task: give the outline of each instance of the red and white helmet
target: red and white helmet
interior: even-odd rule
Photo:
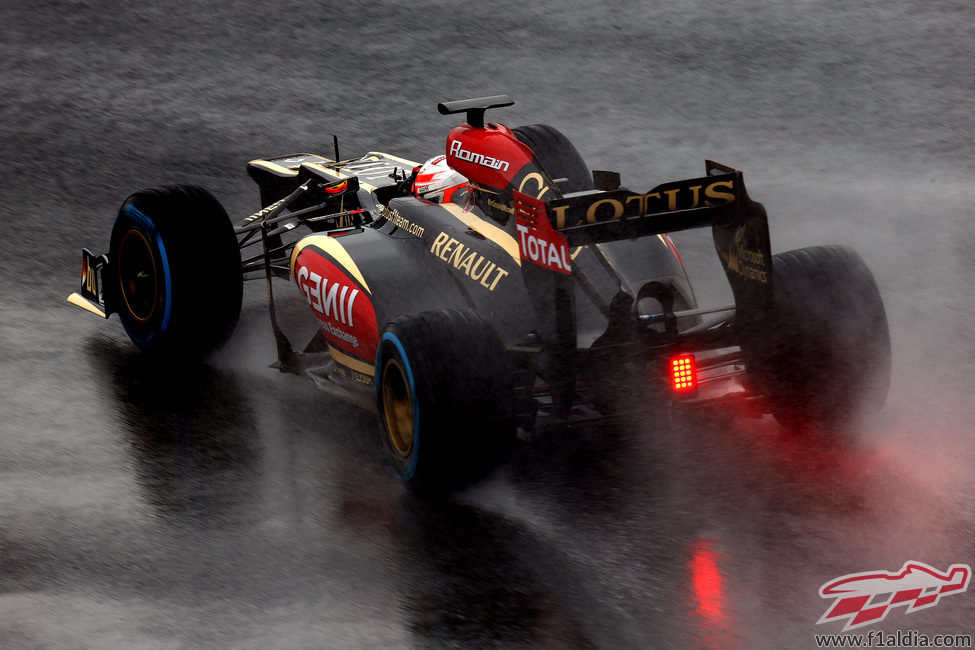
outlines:
[[[455,198],[454,194],[467,188],[468,180],[448,166],[445,155],[439,155],[430,159],[418,168],[413,185],[413,194],[419,198],[438,204],[449,202]]]

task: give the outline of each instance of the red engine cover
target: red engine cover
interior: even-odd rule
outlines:
[[[488,123],[484,127],[476,128],[466,124],[455,128],[449,133],[446,146],[447,163],[455,170],[475,183],[500,190],[506,189],[525,165],[532,162],[533,156],[531,149],[519,141],[508,127],[494,123]]]

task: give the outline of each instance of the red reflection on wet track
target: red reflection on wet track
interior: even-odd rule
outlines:
[[[688,567],[695,616],[693,622],[695,627],[693,645],[702,648],[726,649],[741,647],[741,640],[732,616],[728,610],[728,598],[727,587],[721,570],[722,554],[716,549],[714,540],[707,538],[698,538],[691,543]]]
[[[725,598],[722,577],[718,568],[718,559],[711,540],[705,539],[697,539],[692,546],[692,555],[690,563],[691,583],[697,611],[703,618],[713,621],[723,621],[727,618],[722,604]]]

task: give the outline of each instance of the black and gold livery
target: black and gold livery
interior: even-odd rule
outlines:
[[[440,104],[441,114],[466,114],[466,122],[450,131],[443,152],[450,167],[470,180],[458,203],[432,203],[413,194],[412,182],[420,163],[379,151],[345,159],[308,153],[253,160],[246,167],[259,188],[263,209],[232,224],[214,197],[198,187],[165,188],[134,194],[119,213],[107,255],[83,254],[82,289],[68,300],[104,317],[119,313],[132,339],[150,354],[190,348],[199,356],[221,343],[237,318],[244,281],[264,282],[280,370],[304,376],[377,412],[390,463],[401,480],[419,490],[439,490],[470,482],[494,466],[514,442],[516,428],[560,427],[577,417],[668,405],[701,406],[748,400],[792,427],[838,429],[884,401],[890,356],[886,319],[876,284],[857,254],[844,247],[817,248],[772,255],[765,209],[747,195],[741,171],[708,161],[704,176],[635,191],[622,186],[619,173],[589,169],[569,140],[553,127],[537,124],[513,128],[484,120],[485,112],[512,104],[504,95]],[[708,226],[735,303],[704,308],[698,305],[684,266],[668,233]],[[280,280],[297,285],[288,294],[306,302],[311,313],[303,346],[292,344],[300,325],[279,322]],[[676,354],[685,368],[679,391],[667,389],[668,365]],[[218,323],[202,342],[191,340],[194,321]]]

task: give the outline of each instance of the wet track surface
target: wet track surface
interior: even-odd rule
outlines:
[[[974,308],[975,228],[972,223],[972,7],[967,2],[889,3],[866,10],[822,0],[787,9],[741,0],[720,5],[685,2],[654,8],[627,2],[611,13],[588,5],[503,3],[460,10],[445,2],[406,9],[391,3],[343,4],[341,9],[259,4],[221,9],[185,1],[166,8],[69,2],[1,5],[0,140],[4,163],[0,279],[0,648],[815,647],[814,634],[840,632],[841,623],[815,624],[832,602],[819,597],[820,585],[848,573],[897,570],[910,559],[944,570],[951,564],[975,564]],[[771,420],[738,415],[636,416],[532,437],[487,480],[442,502],[423,501],[404,492],[383,462],[375,416],[269,367],[275,353],[260,283],[246,286],[242,320],[232,342],[203,367],[170,377],[138,355],[115,318],[105,323],[63,302],[77,286],[80,247],[105,250],[114,213],[128,192],[147,186],[190,181],[209,187],[235,216],[251,213],[259,200],[242,167],[250,158],[308,150],[330,151],[330,133],[339,133],[346,156],[376,148],[420,160],[439,151],[452,120],[436,114],[436,101],[501,92],[515,98],[506,123],[551,122],[569,135],[593,168],[618,169],[634,189],[699,174],[705,156],[742,168],[751,194],[769,210],[774,251],[842,241],[859,249],[877,277],[888,311],[894,350],[892,393],[881,416],[844,442],[787,434]],[[895,607],[884,622],[858,630],[916,630],[925,634],[975,634],[975,594],[965,592],[910,615]],[[729,295],[706,231],[676,237],[701,302],[724,304]],[[285,308],[304,321],[296,290]],[[452,29],[473,20],[483,29]]]

